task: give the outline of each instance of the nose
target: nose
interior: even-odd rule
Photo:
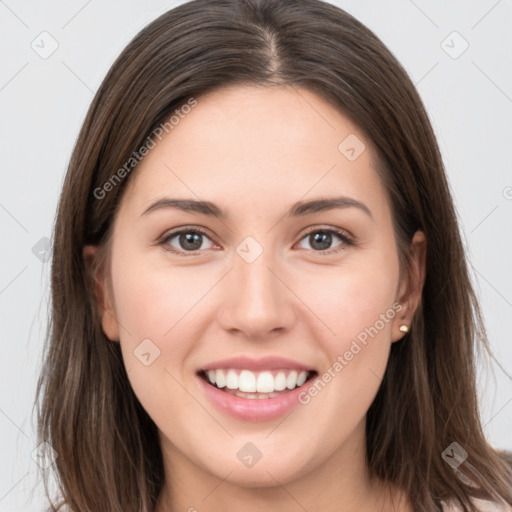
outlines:
[[[224,297],[218,317],[222,328],[233,333],[241,333],[247,338],[253,340],[264,340],[281,335],[292,327],[296,321],[295,297],[290,288],[294,289],[280,274],[275,263],[265,252],[255,261],[250,264],[235,254],[234,267],[224,280],[222,293]]]

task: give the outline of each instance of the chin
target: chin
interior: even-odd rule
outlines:
[[[297,457],[292,454],[285,458],[279,453],[279,449],[275,448],[272,454],[269,456],[262,455],[258,461],[254,462],[252,466],[247,466],[237,458],[234,465],[232,458],[223,458],[217,466],[211,468],[211,462],[207,469],[211,474],[220,479],[243,488],[274,487],[279,484],[284,485],[289,483],[305,475],[308,471],[308,467],[312,463],[298,461]]]

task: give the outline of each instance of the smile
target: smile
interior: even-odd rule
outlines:
[[[301,386],[307,381],[316,375],[316,371],[309,371],[303,370],[299,371],[292,369],[280,369],[260,371],[253,371],[246,369],[227,368],[229,369],[212,369],[205,371],[200,371],[199,375],[210,384],[218,389],[230,394],[243,398],[250,399],[267,399],[275,397]]]

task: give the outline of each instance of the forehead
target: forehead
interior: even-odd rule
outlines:
[[[125,193],[126,199],[139,210],[159,197],[168,194],[207,199],[224,206],[227,212],[237,204],[247,208],[265,208],[267,202],[274,204],[278,199],[288,204],[310,195],[321,196],[332,195],[333,190],[360,200],[373,195],[373,200],[382,199],[385,192],[375,169],[376,155],[372,143],[353,122],[321,97],[305,89],[294,87],[280,87],[240,86],[221,89],[196,98],[197,105],[178,117],[172,129],[159,140],[139,164]]]

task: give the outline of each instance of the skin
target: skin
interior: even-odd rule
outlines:
[[[109,277],[103,268],[97,274],[103,330],[110,340],[120,343],[130,382],[138,398],[159,429],[167,478],[157,511],[322,511],[391,510],[413,511],[401,492],[369,478],[365,462],[365,417],[383,377],[392,343],[404,337],[399,325],[409,325],[419,302],[424,279],[426,242],[422,232],[417,231],[410,246],[411,270],[401,279],[388,195],[375,169],[376,153],[371,141],[347,118],[320,97],[304,89],[251,87],[229,87],[198,98],[198,104],[144,159],[131,177],[114,221]],[[296,406],[286,419],[249,422],[227,416],[212,405],[197,383],[196,371],[207,363],[237,355],[287,357],[315,368],[321,376],[349,348],[354,339],[397,302],[402,308],[309,404]],[[294,202],[342,195],[361,201],[371,210],[371,217],[357,207],[335,209],[294,218],[285,217]],[[163,197],[209,200],[228,212],[227,220],[165,207],[142,216],[150,204]],[[157,241],[165,234],[180,226],[201,227],[208,232],[199,251],[190,257],[177,236],[165,243],[182,254],[173,254]],[[356,239],[356,245],[346,245],[334,232],[328,249],[316,249],[307,228],[344,229]],[[355,134],[367,147],[355,161],[349,161],[337,148],[349,134]],[[264,250],[257,260],[248,264],[235,250],[247,236],[253,237]],[[132,352],[147,337],[159,348],[160,356],[147,367]],[[235,455],[249,441],[261,451],[263,457],[249,469]],[[96,255],[96,247],[86,246],[83,256],[89,261]]]

